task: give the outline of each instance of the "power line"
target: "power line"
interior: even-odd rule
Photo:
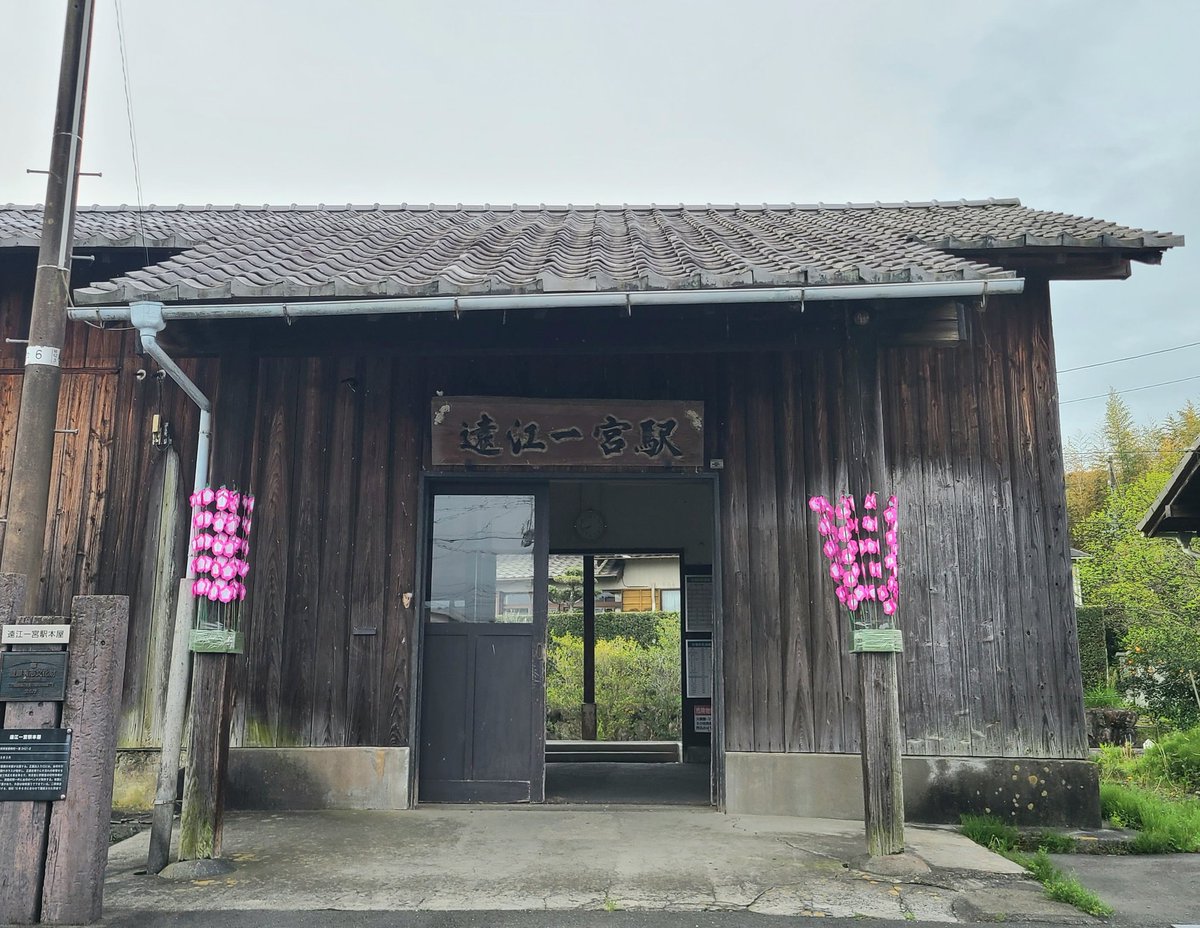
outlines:
[[[113,0],[115,15],[127,113],[127,118],[138,210],[136,214],[140,238],[145,255],[146,265],[150,264],[142,213],[144,209],[144,199],[143,195],[133,107],[122,8],[120,0]]]
[[[1059,405],[1063,405],[1102,398],[1106,398],[1111,395],[1122,395],[1130,393],[1163,386],[1172,385],[1195,380],[1200,379],[1200,375],[1195,375],[1189,377],[1131,388],[1118,391],[1114,391],[1083,397],[1076,398],[1060,402]]]
[[[1152,356],[1173,351],[1200,346],[1200,342],[1195,342],[1182,345],[1174,346],[1135,355],[1113,359],[1056,371],[1057,374],[1064,374],[1108,365]]]

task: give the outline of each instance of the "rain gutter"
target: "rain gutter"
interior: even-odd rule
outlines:
[[[144,305],[157,306],[163,320],[221,320],[255,318],[298,318],[333,315],[365,315],[452,312],[456,315],[472,311],[611,307],[796,303],[897,299],[974,297],[1023,293],[1024,278],[1003,278],[902,283],[793,287],[752,287],[717,289],[657,290],[547,293],[356,299],[352,300],[305,300],[251,303],[209,302],[167,304],[135,301],[126,307],[72,308],[68,315],[73,320],[97,322],[130,322],[134,306]]]

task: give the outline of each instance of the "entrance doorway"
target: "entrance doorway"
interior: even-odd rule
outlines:
[[[718,623],[713,568],[716,540],[713,478],[639,476],[465,482],[459,478],[430,479],[426,513],[425,602],[422,621],[417,799],[437,802],[567,802],[717,804],[719,760],[711,749],[719,699],[713,667]],[[591,582],[583,583],[583,565],[593,567]]]
[[[546,490],[544,486],[521,489],[457,488],[432,496],[426,608],[424,620],[423,690],[420,751],[420,795],[423,800],[453,802],[540,802],[544,797],[544,645],[546,616],[547,556]],[[501,611],[498,593],[498,565],[503,557],[528,562],[532,583],[532,609],[515,617]]]

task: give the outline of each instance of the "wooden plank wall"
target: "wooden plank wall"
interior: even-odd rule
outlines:
[[[957,347],[888,349],[881,358],[888,473],[901,507],[901,617],[907,640],[900,685],[907,754],[1078,757],[1086,753],[1074,612],[1069,585],[1069,558],[1047,287],[1031,281],[1027,297],[997,304],[974,319],[971,341]],[[846,404],[840,394],[840,359],[833,353],[803,353],[732,358],[727,362],[721,427],[724,630],[727,749],[742,751],[857,751],[856,672],[847,648],[848,614],[838,611],[808,511],[799,511],[809,495],[844,492]]]
[[[163,453],[150,446],[151,418],[157,412],[170,421],[184,472],[181,483],[190,491],[197,414],[193,405],[169,382],[137,378],[137,370],[149,367],[136,353],[133,332],[103,331],[85,325],[69,324],[63,355],[63,376],[52,465],[44,574],[27,607],[37,614],[68,615],[73,595],[119,593],[132,597],[127,643],[128,665],[122,697],[121,745],[128,746],[157,743],[162,694],[154,683],[166,644],[156,632],[151,605],[158,540],[147,527],[157,521],[146,510],[164,466]],[[23,345],[0,343],[0,518],[6,515],[23,368]],[[32,266],[6,257],[0,260],[0,333],[19,339],[26,334],[32,293]],[[182,366],[209,388],[214,363],[188,360]],[[185,543],[186,524],[181,519],[175,545],[180,550]],[[4,523],[0,521],[0,546],[2,550]]]
[[[419,357],[373,349],[358,355],[253,358],[247,386],[234,376],[218,399],[217,440],[241,442],[239,471],[212,477],[253,487],[258,496],[246,659],[238,663],[233,743],[260,745],[406,744],[409,735],[411,653],[416,611],[401,601],[415,587],[417,490],[426,450],[428,400],[435,392],[553,397],[700,398],[708,405],[708,456],[725,459],[721,490],[726,744],[733,751],[857,751],[855,668],[847,652],[848,622],[836,606],[806,502],[811,493],[836,493],[845,486],[846,413],[838,352],[826,350],[626,356]],[[972,322],[971,341],[958,347],[889,349],[882,353],[887,465],[903,508],[903,711],[907,752],[946,755],[1083,756],[1082,702],[1078,678],[1060,668],[1077,666],[1047,289],[1031,282],[1026,298],[997,300]],[[63,611],[72,593],[126,593],[132,598],[122,744],[154,744],[157,738],[153,643],[143,509],[162,465],[148,441],[150,415],[160,409],[172,420],[186,493],[194,464],[195,408],[170,385],[138,380],[131,335],[72,327],[60,422],[81,431],[56,444],[56,478],[42,611]],[[0,348],[0,513],[7,493],[21,362],[13,345]],[[11,332],[28,293],[0,297],[0,327]],[[211,393],[220,382],[215,361],[184,364]],[[221,424],[235,406],[248,424],[233,436]]]

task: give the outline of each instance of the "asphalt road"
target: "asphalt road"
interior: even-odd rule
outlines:
[[[209,911],[175,915],[158,913],[109,913],[102,924],[111,928],[782,928],[824,926],[828,928],[909,928],[920,923],[944,927],[946,923],[922,923],[902,920],[846,919],[762,915],[740,911],[718,912],[614,912],[596,911],[574,912],[381,912]],[[1061,926],[1039,921],[1038,928],[1080,928],[1081,921],[1066,922]],[[964,928],[996,928],[993,923]]]

